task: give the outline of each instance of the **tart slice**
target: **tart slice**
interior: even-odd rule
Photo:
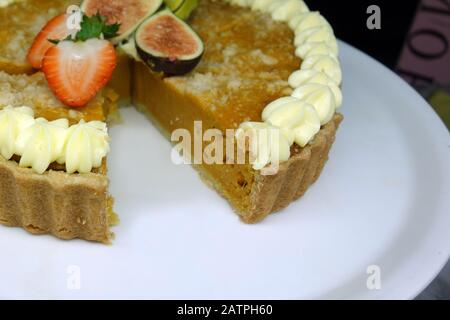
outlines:
[[[261,169],[270,164],[270,155],[259,154],[266,160],[259,163],[236,163],[236,155],[227,153],[224,146],[222,161],[209,164],[204,161],[192,161],[202,178],[228,200],[244,222],[253,223],[264,219],[268,214],[281,210],[303,195],[311,184],[318,178],[326,162],[339,125],[343,117],[334,111],[341,103],[339,65],[336,58],[337,50],[336,40],[326,20],[316,12],[310,12],[304,3],[296,0],[274,1],[269,0],[229,1],[202,0],[193,13],[189,23],[204,42],[205,52],[198,66],[190,73],[180,76],[165,76],[151,70],[142,55],[143,62],[134,62],[133,83],[133,103],[153,121],[169,139],[174,131],[181,128],[189,131],[191,138],[210,129],[218,130],[225,138],[227,130],[267,128],[281,129],[289,132],[279,167],[275,174],[265,175]],[[189,149],[192,153],[191,159],[195,159],[194,137]],[[204,141],[201,157],[210,142]],[[138,46],[141,35],[139,30],[136,35]],[[194,125],[201,122],[201,128]]]
[[[79,238],[106,243],[110,242],[112,234],[108,228],[117,220],[112,211],[112,201],[108,193],[108,180],[106,176],[106,156],[109,151],[109,141],[106,123],[107,116],[116,108],[117,95],[104,87],[111,77],[117,62],[114,46],[107,39],[116,36],[119,25],[106,23],[105,18],[98,15],[81,19],[71,35],[67,30],[67,15],[61,14],[49,21],[36,37],[27,55],[28,61],[36,68],[42,68],[42,72],[31,75],[10,75],[0,71],[0,183],[0,223],[10,226],[20,226],[33,233],[49,233],[63,239]]]
[[[8,159],[0,154],[0,223],[7,226],[16,227],[21,227],[34,234],[51,234],[62,239],[69,239],[78,238],[105,243],[110,243],[113,235],[109,227],[117,222],[117,218],[112,209],[113,200],[108,193],[108,184],[106,160],[102,161],[100,166],[87,173],[68,173],[65,166],[55,162],[51,163],[47,170],[42,174],[27,166],[21,166],[21,158],[15,155]],[[116,109],[117,94],[107,89],[98,94],[84,109],[72,109],[62,104],[51,92],[42,73],[37,73],[31,76],[25,75],[9,75],[0,71],[0,119],[5,109],[17,109],[12,107],[28,106],[33,113],[33,118],[44,118],[49,121],[67,118],[69,125],[75,125],[82,121],[88,122],[93,121],[104,122],[110,113]],[[0,130],[5,129],[5,123],[0,122]]]

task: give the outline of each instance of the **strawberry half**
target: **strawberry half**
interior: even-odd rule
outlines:
[[[114,47],[108,40],[116,36],[120,26],[119,24],[113,24],[109,25],[106,18],[97,13],[95,16],[88,16],[84,15],[77,30],[80,30],[74,35],[68,36],[62,41],[51,41],[56,44],[46,51],[42,64],[42,70],[47,80],[49,87],[56,96],[65,104],[72,107],[81,107],[86,105],[106,84],[110,79],[117,63],[117,59]]]
[[[67,23],[66,22],[68,18],[68,14],[61,14],[51,19],[44,27],[35,38],[27,56],[27,61],[31,64],[33,68],[40,69],[42,64],[42,61],[46,52],[55,45],[48,40],[60,40],[66,38],[70,33],[67,27]]]
[[[117,59],[114,47],[109,41],[95,38],[84,41],[79,41],[75,42],[68,40],[63,41],[48,50],[43,61],[42,68],[50,88],[55,95],[65,104],[72,107],[80,107],[85,105],[96,95],[98,91],[104,87],[111,77],[117,63]]]

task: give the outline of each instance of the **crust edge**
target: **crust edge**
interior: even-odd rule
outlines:
[[[270,214],[281,210],[286,207],[292,202],[303,196],[307,190],[319,177],[328,159],[329,152],[334,142],[337,130],[343,119],[342,114],[336,113],[332,120],[322,128],[308,147],[302,148],[295,147],[294,154],[288,161],[281,164],[277,175],[265,176],[259,172],[255,172],[255,178],[253,187],[250,196],[250,209],[246,212],[238,212],[245,223],[255,223],[261,221]]]
[[[110,244],[114,234],[109,229],[110,225],[114,223],[114,215],[112,211],[112,199],[108,193],[108,179],[105,175],[93,173],[72,175],[61,171],[48,171],[41,175],[34,173],[31,169],[19,167],[16,161],[6,160],[0,156],[0,224],[12,227],[20,227],[33,234],[50,234],[62,239],[68,240],[76,238]]]

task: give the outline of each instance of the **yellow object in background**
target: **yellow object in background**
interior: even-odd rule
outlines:
[[[438,114],[444,122],[449,130],[450,130],[450,93],[443,90],[438,90],[432,94],[428,100]]]

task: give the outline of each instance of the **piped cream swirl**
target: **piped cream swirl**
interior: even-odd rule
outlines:
[[[60,119],[55,121],[49,122],[45,119],[39,118],[35,120],[34,124],[22,130],[16,142],[16,149],[15,154],[21,156],[19,164],[22,167],[31,167],[36,172],[40,174],[44,173],[46,171],[50,164],[59,160],[64,148],[67,134],[68,123],[68,119]]]
[[[109,140],[106,125],[104,122],[94,121],[86,123],[85,121],[81,120],[79,124],[74,125],[69,128],[67,135],[66,146],[61,158],[60,161],[66,163],[66,171],[69,173],[79,172],[84,173],[90,172],[94,168],[100,167],[103,159],[109,151]]]
[[[291,96],[281,98],[269,104],[262,112],[262,123],[246,122],[239,127],[244,131],[251,129],[263,130],[279,128],[281,139],[273,139],[268,141],[277,145],[265,145],[260,141],[253,143],[252,148],[260,148],[262,151],[252,150],[260,155],[253,164],[253,169],[258,170],[270,163],[281,159],[271,159],[271,150],[283,150],[283,156],[294,142],[303,148],[311,141],[323,125],[327,123],[332,119],[335,112],[342,104],[342,94],[340,86],[342,82],[342,72],[338,57],[338,44],[332,28],[326,19],[318,12],[310,12],[307,5],[301,0],[228,0],[230,3],[270,14],[273,20],[286,22],[294,33],[295,54],[303,60],[300,70],[294,72],[288,79],[288,83],[294,90]],[[289,148],[284,143],[288,142]],[[280,143],[284,146],[280,149]]]
[[[288,160],[290,156],[290,148],[291,144],[287,137],[281,131],[279,127],[272,126],[265,122],[244,122],[237,131],[236,136],[239,148],[241,144],[245,144],[240,148],[249,151],[253,168],[256,170],[262,170],[268,163],[277,164]],[[248,139],[248,150],[246,144],[242,143]]]
[[[4,158],[9,159],[15,154],[16,149],[16,145],[17,139],[23,130],[30,126],[34,124],[34,113],[32,109],[28,107],[22,107],[14,108],[10,106],[6,106],[3,110],[0,110],[0,153]]]
[[[321,124],[320,119],[316,111],[312,105],[294,97],[285,97],[274,101],[265,108],[262,115],[263,121],[275,127],[279,127],[291,146],[294,142],[303,148],[316,134],[320,130]]]
[[[106,124],[99,121],[86,122],[82,121],[75,125],[69,126],[68,119],[59,119],[52,122],[42,118],[35,119],[33,110],[28,107],[15,107],[8,106],[0,110],[0,155],[9,161],[15,154],[20,157],[19,166],[32,168],[37,173],[42,174],[48,169],[51,163],[65,164],[67,173],[87,173],[101,166],[103,159],[109,151],[109,141]]]
[[[294,90],[292,96],[313,106],[316,111],[318,116],[320,120],[321,125],[328,123],[332,118],[335,112],[336,108],[336,100],[334,95],[332,91],[329,86],[315,83],[310,83],[303,85]]]

